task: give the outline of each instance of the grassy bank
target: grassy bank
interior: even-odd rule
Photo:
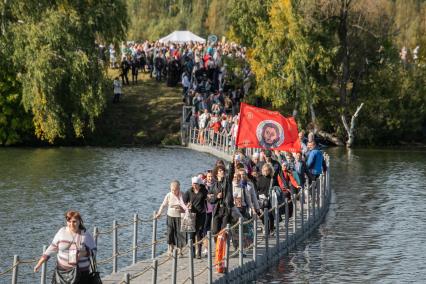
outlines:
[[[147,145],[170,144],[180,144],[180,118],[182,110],[181,88],[168,88],[164,82],[158,83],[154,79],[150,79],[148,74],[139,74],[138,83],[135,85],[130,84],[123,87],[123,95],[118,104],[112,104],[112,97],[108,99],[107,107],[97,123],[95,133],[86,139],[90,145],[115,146],[132,146]],[[110,70],[109,75],[113,78],[119,74],[117,70]]]

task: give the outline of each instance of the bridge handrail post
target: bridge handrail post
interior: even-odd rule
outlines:
[[[258,216],[255,214],[253,218],[253,260],[255,263],[256,265],[257,255],[257,222]]]
[[[19,257],[18,255],[14,255],[13,262],[12,279],[11,283],[13,284],[17,284],[18,278],[18,271],[19,261]]]
[[[117,254],[118,250],[117,246],[118,238],[118,234],[117,221],[113,219],[112,241],[112,273],[116,273],[117,271],[117,264],[118,256]]]
[[[300,202],[301,218],[301,227],[302,233],[304,236],[305,230],[304,213],[304,194],[305,196],[304,188],[300,188]]]
[[[156,211],[154,211],[153,214],[153,220],[152,237],[152,249],[151,258],[154,259],[155,259],[156,255],[156,245],[157,239],[156,241],[157,229],[157,224]]]
[[[321,179],[319,176],[319,182],[317,183],[316,192],[316,201],[317,215],[316,215],[318,220],[320,216],[320,199],[319,201],[320,193],[320,187]]]
[[[134,214],[133,223],[133,260],[133,264],[136,264],[137,260],[137,254],[138,248],[137,250],[138,234],[138,224],[139,220],[138,218],[138,214]]]
[[[41,271],[41,279],[40,283],[42,284],[46,284],[46,280],[47,266],[47,262],[45,262],[42,264]],[[43,255],[47,249],[47,246],[45,245],[43,245]]]
[[[158,261],[159,260],[155,259],[153,261],[153,267],[152,280],[152,284],[157,284],[157,277],[158,265]]]
[[[121,283],[130,284],[130,275],[129,273],[125,273],[123,277],[123,279]]]
[[[305,188],[306,194],[306,202],[307,208],[306,206],[307,216],[307,224],[308,228],[307,228],[309,231],[310,215],[310,190],[309,190],[310,188],[309,183],[306,189]]]
[[[95,226],[93,229],[93,236],[95,244],[96,248],[97,246],[99,234],[99,231],[97,227]]]
[[[188,242],[189,252],[189,273],[190,283],[194,284],[194,253],[193,242],[192,238],[189,238]]]
[[[15,254],[13,257],[13,261],[12,278],[12,282],[10,283],[14,284],[18,283],[18,272],[19,260],[19,256]]]
[[[239,241],[238,239],[239,245],[239,266],[242,267],[244,263],[243,258],[243,218],[241,217],[239,217]]]
[[[213,240],[211,231],[209,231],[207,232],[208,240],[208,280],[208,284],[211,284],[213,281],[213,270],[212,253],[212,244]]]
[[[289,216],[289,207],[288,198],[285,198],[285,229],[286,239],[286,243],[287,253],[289,249]]]
[[[264,227],[265,245],[265,251],[266,259],[270,258],[269,257],[269,212],[268,208],[264,208]]]
[[[316,196],[316,181],[313,181],[312,184],[312,199],[311,197],[312,201],[312,218],[314,222],[316,218],[316,206],[315,202]]]
[[[275,214],[275,225],[276,243],[276,250],[279,255],[280,245],[280,237],[279,222],[280,216],[278,203],[277,201],[274,212]]]
[[[297,226],[297,207],[296,196],[293,191],[292,193],[292,197],[293,211],[293,238],[295,237]],[[295,239],[294,240],[295,242]]]
[[[174,248],[173,253],[172,271],[172,283],[175,284],[177,283],[177,255],[178,249],[176,248]],[[192,253],[192,251],[189,252]]]
[[[230,239],[231,233],[230,224],[228,223],[226,227],[226,243],[225,260],[226,260],[225,269],[226,278],[228,278],[229,274],[228,275],[229,270],[229,266],[230,250]]]

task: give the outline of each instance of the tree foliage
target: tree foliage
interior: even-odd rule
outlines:
[[[6,23],[7,33],[5,37],[6,44],[14,46],[13,61],[16,68],[19,81],[22,85],[22,102],[27,112],[31,113],[36,136],[53,144],[58,139],[71,139],[75,137],[83,137],[86,132],[94,129],[95,118],[101,114],[105,106],[106,85],[108,81],[106,77],[106,70],[99,56],[99,51],[96,43],[106,44],[124,39],[127,26],[126,4],[121,0],[109,1],[75,1],[15,1],[7,4],[10,12],[10,17]]]
[[[426,126],[424,86],[425,70],[423,53],[426,48],[426,2],[418,0],[403,1],[399,0],[392,1],[386,0],[370,1],[334,0],[308,1],[288,0],[271,0],[267,10],[267,17],[254,21],[242,21],[237,17],[230,17],[230,28],[239,33],[239,37],[248,39],[251,66],[256,76],[257,86],[256,93],[287,113],[293,108],[298,108],[300,115],[299,120],[304,124],[309,121],[307,107],[312,106],[311,111],[315,109],[317,122],[320,128],[343,139],[347,135],[342,123],[343,118],[351,116],[362,102],[365,106],[360,114],[357,138],[362,143],[391,143],[397,140],[417,140],[425,138]],[[246,9],[245,14],[258,13],[257,1],[236,1],[234,12],[238,15],[239,11]],[[405,46],[408,50],[407,60],[402,61],[399,52]],[[417,45],[421,47],[418,59],[414,59],[412,52]]]
[[[17,80],[13,65],[8,60],[10,53],[10,48],[4,45],[4,42],[0,41],[0,58],[2,59],[0,62],[0,145],[7,146],[21,143],[29,139],[28,135],[32,130],[31,116],[25,112],[21,102],[22,92],[21,94],[22,88],[20,82]]]

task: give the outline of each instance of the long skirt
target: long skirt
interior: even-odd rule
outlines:
[[[186,235],[180,231],[181,222],[181,218],[179,217],[173,217],[167,216],[167,228],[168,244],[170,245],[174,245],[179,248],[183,248],[186,244]]]

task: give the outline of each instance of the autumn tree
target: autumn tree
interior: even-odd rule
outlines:
[[[102,112],[105,106],[105,95],[109,84],[103,62],[99,57],[98,43],[106,44],[124,39],[127,26],[126,4],[120,0],[115,1],[55,1],[52,6],[51,1],[13,1],[8,8],[11,12],[11,21],[7,23],[6,28],[11,35],[9,43],[14,46],[13,59],[19,75],[19,80],[22,85],[22,101],[26,110],[32,114],[35,133],[40,139],[53,143],[58,139],[70,139],[74,137],[83,137],[86,132],[94,130],[95,120]]]

